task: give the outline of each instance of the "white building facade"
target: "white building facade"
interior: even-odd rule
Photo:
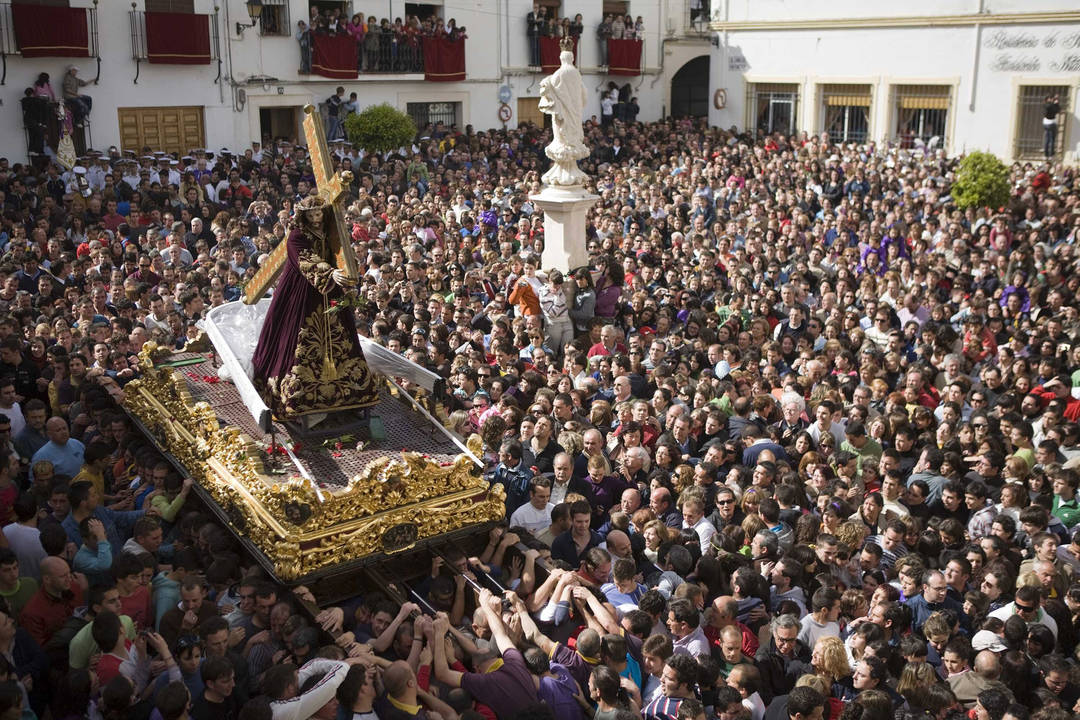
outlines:
[[[1058,95],[1062,111],[1058,119],[1057,156],[1076,163],[1080,137],[1076,99],[1080,86],[1080,6],[1073,0],[911,0],[905,3],[858,0],[712,0],[711,27],[717,35],[712,53],[709,123],[768,132],[828,132],[833,140],[943,147],[950,153],[987,149],[1004,158],[1025,160],[1043,158],[1043,115],[1047,95]]]
[[[469,124],[480,130],[545,119],[536,111],[541,73],[528,67],[529,53],[525,20],[533,5],[532,0],[476,0],[468,3],[434,0],[416,4],[395,0],[262,0],[262,19],[252,28],[245,0],[65,0],[73,7],[87,7],[101,69],[95,57],[21,57],[12,24],[11,0],[0,0],[0,47],[5,65],[0,97],[0,154],[14,161],[25,160],[28,140],[19,101],[41,71],[50,73],[56,94],[68,63],[79,66],[80,78],[99,81],[82,90],[94,99],[87,145],[101,151],[113,145],[124,150],[138,150],[143,146],[174,152],[200,147],[241,150],[266,137],[302,137],[301,110],[305,104],[325,102],[339,84],[357,95],[361,106],[386,102],[419,118],[448,119],[461,128]],[[673,98],[679,113],[707,114],[709,51],[708,17],[699,12],[700,0],[540,0],[559,17],[581,15],[584,26],[578,62],[591,93],[586,115],[600,115],[600,93],[611,81],[629,84],[640,105],[639,120],[656,120],[671,113]],[[465,81],[459,82],[425,82],[422,73],[363,73],[355,80],[338,80],[300,73],[300,48],[294,35],[298,21],[308,19],[311,6],[390,19],[431,12],[467,28]],[[145,11],[207,13],[211,27],[212,63],[199,65],[152,64],[145,60]],[[601,66],[596,30],[604,12],[621,11],[643,19],[645,30],[641,76],[612,78]]]

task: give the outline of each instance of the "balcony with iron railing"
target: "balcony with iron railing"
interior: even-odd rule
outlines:
[[[392,33],[384,34],[380,33],[371,38],[366,37],[355,45],[355,64],[357,73],[361,75],[380,74],[398,75],[403,74],[422,74],[425,68],[423,43],[395,42]],[[312,57],[316,43],[333,41],[325,36],[310,36],[307,43],[301,45],[301,65],[299,71],[300,75],[317,74],[312,68]]]
[[[138,83],[142,63],[156,61],[151,59],[151,48],[148,42],[147,23],[147,12],[136,10],[136,4],[132,1],[131,8],[128,12],[131,56],[135,63],[134,85]],[[220,82],[222,75],[222,68],[218,12],[216,8],[214,13],[210,15],[205,27],[208,31],[209,37],[209,53],[208,58],[204,55],[204,62],[217,63],[217,76],[213,82]]]
[[[92,6],[84,8],[20,5],[17,11],[9,0],[0,3],[0,81],[0,85],[6,84],[7,56],[40,57],[88,57],[97,59],[97,75],[100,76],[99,32],[98,23],[98,0],[94,0]]]

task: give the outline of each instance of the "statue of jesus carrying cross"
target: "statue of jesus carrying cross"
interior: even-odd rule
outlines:
[[[276,248],[246,288],[245,302],[256,303],[276,277],[280,274],[253,358],[254,382],[277,419],[295,420],[308,416],[369,407],[378,402],[378,387],[364,358],[351,309],[336,311],[332,309],[357,282],[357,264],[345,225],[343,208],[351,173],[330,174],[332,167],[321,122],[310,105],[305,107],[304,127],[311,154],[318,193],[302,199],[295,207],[294,226],[287,239]]]

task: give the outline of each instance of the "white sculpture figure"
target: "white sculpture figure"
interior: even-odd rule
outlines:
[[[588,179],[586,174],[579,169],[577,161],[588,156],[591,150],[584,144],[582,117],[587,94],[580,72],[575,66],[572,46],[565,41],[560,56],[560,68],[541,81],[541,98],[538,106],[541,111],[552,116],[553,140],[545,149],[545,153],[554,163],[541,179],[546,186],[570,187],[583,185]]]

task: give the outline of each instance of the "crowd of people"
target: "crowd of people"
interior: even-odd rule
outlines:
[[[188,155],[96,153],[71,171],[0,160],[3,258],[0,267],[0,591],[0,717],[112,718],[476,718],[806,720],[1067,720],[1078,702],[1080,398],[1076,249],[1080,234],[1080,193],[1073,168],[1016,164],[1006,207],[958,209],[950,196],[954,159],[884,147],[837,145],[824,136],[755,137],[684,121],[627,124],[590,118],[584,130],[595,154],[582,162],[599,197],[582,238],[589,263],[566,271],[540,266],[544,222],[528,196],[539,189],[550,132],[531,126],[485,132],[425,127],[412,148],[380,156],[336,146],[335,164],[355,174],[346,218],[361,267],[356,319],[360,332],[447,378],[447,395],[436,398],[452,431],[483,438],[486,476],[506,492],[506,517],[473,557],[451,547],[414,586],[418,602],[397,603],[379,587],[309,618],[298,603],[314,599],[275,585],[189,495],[191,487],[123,414],[121,387],[140,372],[134,357],[148,340],[181,348],[207,307],[231,301],[288,230],[292,206],[315,189],[309,156],[291,144]]]
[[[357,42],[357,71],[362,72],[422,72],[424,68],[423,55],[423,37],[436,37],[457,41],[467,39],[466,26],[458,26],[454,18],[446,20],[434,14],[422,19],[417,15],[407,15],[404,21],[399,16],[392,22],[386,17],[379,20],[373,15],[366,18],[360,12],[347,19],[338,7],[324,14],[319,7],[312,5],[308,22],[298,21],[295,37],[299,44],[301,56],[301,73],[311,73],[312,36],[349,36]]]
[[[545,37],[554,38],[571,38],[576,45],[584,31],[584,22],[582,14],[577,14],[572,20],[568,17],[559,18],[553,10],[549,15],[547,6],[535,2],[533,8],[525,17],[526,33],[530,46],[530,66],[537,68],[541,67],[540,39]],[[637,16],[605,13],[601,22],[597,25],[596,34],[599,44],[601,60],[600,65],[607,66],[607,40],[612,39],[644,39],[645,27],[642,16]]]

